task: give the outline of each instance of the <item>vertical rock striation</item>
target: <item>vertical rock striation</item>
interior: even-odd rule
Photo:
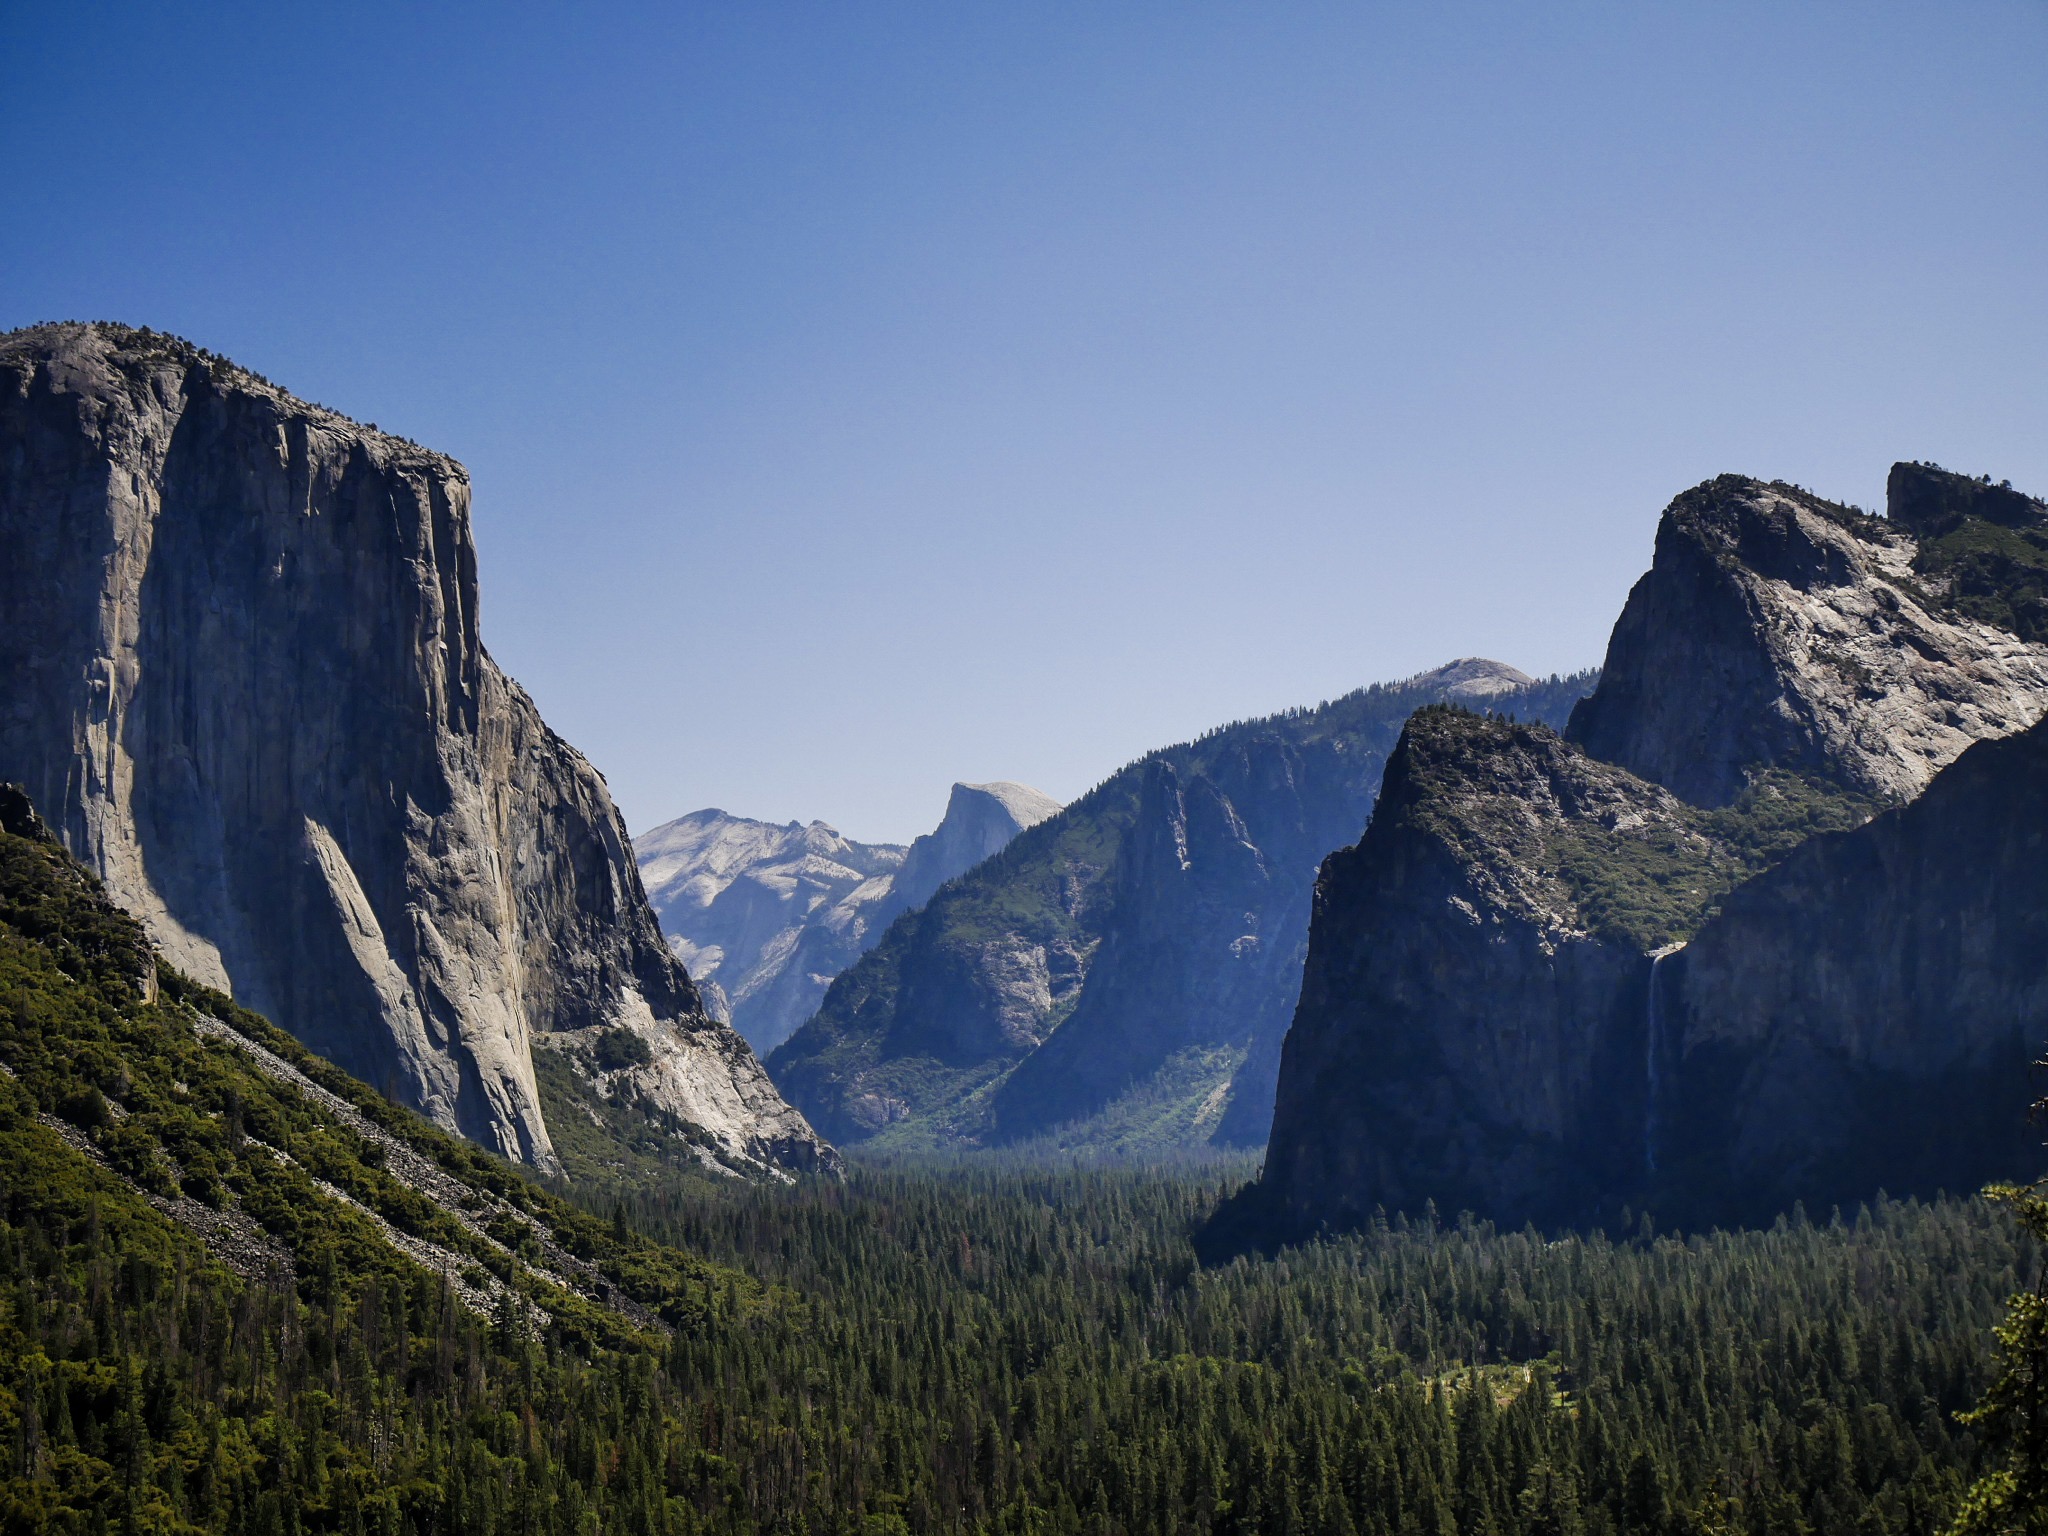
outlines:
[[[1684,876],[1688,902],[1697,909],[1742,876],[1739,855],[1676,796],[1617,767],[1595,761],[1551,730],[1455,711],[1429,711],[1413,717],[1388,765],[1384,788],[1362,841],[1329,857],[1319,879],[1302,989],[1283,1053],[1263,1188],[1283,1228],[1359,1224],[1375,1210],[1477,1210],[1505,1221],[1570,1221],[1606,1213],[1643,1189],[1648,951],[1675,917],[1601,878],[1618,864]]]
[[[531,1054],[552,1040],[610,1025],[648,1040],[647,1090],[742,1160],[809,1167],[831,1156],[775,1092],[744,1043],[705,1017],[687,974],[663,944],[602,777],[552,731],[481,646],[467,476],[457,462],[321,409],[175,339],[115,326],[51,325],[0,338],[0,716],[0,776],[20,780],[61,837],[183,971],[272,1016],[339,1064],[495,1150],[546,1168],[555,1163]]]
[[[1659,1182],[1671,1204],[1703,1220],[1755,1220],[1803,1199],[1817,1211],[1886,1189],[1896,1194],[1974,1190],[1990,1180],[2039,1173],[2041,1132],[2027,1112],[2040,1087],[2030,1065],[2048,1047],[2048,722],[2020,735],[1973,746],[1916,800],[1852,831],[1813,839],[1768,872],[1737,889],[1664,968],[1669,1086],[1661,1100]]]

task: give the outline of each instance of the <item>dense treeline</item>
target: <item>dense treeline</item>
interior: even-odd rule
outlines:
[[[234,1281],[109,1188],[10,1204],[0,1264],[8,1520],[23,1530],[126,1522],[134,1529],[417,1531],[886,1531],[1915,1532],[1938,1530],[1982,1456],[1955,1416],[1984,1386],[1989,1328],[2022,1276],[2011,1225],[1978,1202],[1883,1205],[1852,1220],[1686,1240],[1398,1227],[1208,1271],[1195,1267],[1186,1234],[1223,1182],[1185,1174],[859,1171],[845,1187],[692,1193],[646,1202],[637,1220],[778,1283],[784,1305],[728,1309],[695,1334],[642,1353],[580,1353],[513,1316],[473,1318],[432,1279],[311,1277],[297,1293]]]
[[[1604,1238],[1404,1225],[1208,1271],[1195,1267],[1185,1233],[1221,1194],[1223,1180],[1171,1175],[864,1171],[847,1188],[678,1202],[643,1217],[681,1242],[746,1266],[812,1299],[814,1327],[679,1345],[680,1377],[721,1404],[710,1448],[752,1468],[750,1513],[765,1523],[809,1481],[818,1509],[900,1507],[912,1529],[1396,1531],[1926,1531],[1939,1527],[1979,1452],[1953,1417],[1983,1386],[1988,1330],[2020,1276],[2011,1228],[1978,1202],[1885,1203],[1850,1220],[1700,1238]]]
[[[1908,1203],[1730,1236],[1560,1235],[1409,1223],[1203,1269],[1190,1238],[1248,1165],[1049,1171],[1019,1164],[859,1168],[845,1184],[670,1183],[594,1213],[579,1210],[306,1060],[353,1104],[519,1217],[494,1248],[393,1181],[373,1145],[194,1027],[192,1005],[233,1012],[166,975],[156,996],[134,931],[43,842],[0,833],[0,1526],[8,1530],[269,1533],[1113,1532],[1600,1533],[1913,1533],[1937,1530],[1990,1459],[1958,1418],[1990,1378],[1990,1327],[2036,1266],[2009,1216],[1978,1200]],[[573,1248],[670,1328],[641,1327],[521,1270],[528,1222]],[[434,1235],[503,1274],[489,1317],[378,1234]],[[228,1269],[189,1229],[231,1216],[289,1254],[289,1264]]]

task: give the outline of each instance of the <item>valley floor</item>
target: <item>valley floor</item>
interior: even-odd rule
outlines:
[[[1938,1530],[1984,1456],[1956,1417],[1990,1374],[1990,1331],[2024,1266],[2010,1222],[1980,1200],[1900,1204],[1743,1234],[1567,1236],[1409,1223],[1211,1269],[1197,1267],[1188,1234],[1246,1169],[1155,1172],[864,1168],[842,1185],[676,1187],[616,1216],[751,1276],[660,1349],[583,1356],[505,1316],[485,1327],[424,1292],[318,1281],[299,1294],[210,1272],[108,1192],[9,1201],[0,1238],[0,1428],[8,1461],[0,1501],[11,1528],[400,1531],[892,1531],[1911,1532]]]

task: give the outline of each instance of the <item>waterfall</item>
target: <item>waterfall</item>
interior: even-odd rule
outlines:
[[[1663,1010],[1660,982],[1660,967],[1668,957],[1684,947],[1682,942],[1651,951],[1646,1007],[1644,1150],[1645,1168],[1648,1173],[1656,1173],[1662,1058],[1665,1052]]]

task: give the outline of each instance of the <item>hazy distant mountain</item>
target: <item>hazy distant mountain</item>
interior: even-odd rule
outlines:
[[[1017,833],[1061,809],[1058,802],[1024,785],[1001,783],[954,785],[945,817],[935,831],[903,845],[856,843],[822,822],[773,824],[704,809],[655,828],[634,840],[642,879],[674,951],[687,964],[711,1011],[732,1023],[763,1054],[788,1037],[813,1013],[833,978],[862,954],[896,916],[923,904],[943,885],[1005,846]]]
[[[1561,724],[1592,676],[1537,681],[1501,663],[1469,658],[1397,684],[1367,688],[1317,707],[1231,725],[1133,763],[893,924],[878,945],[836,981],[814,1017],[769,1059],[782,1090],[836,1138],[901,1146],[1035,1142],[1133,1152],[1207,1142],[1256,1146],[1266,1139],[1282,1036],[1298,994],[1316,870],[1326,854],[1357,839],[1371,810],[1385,760],[1412,710],[1451,700]]]

